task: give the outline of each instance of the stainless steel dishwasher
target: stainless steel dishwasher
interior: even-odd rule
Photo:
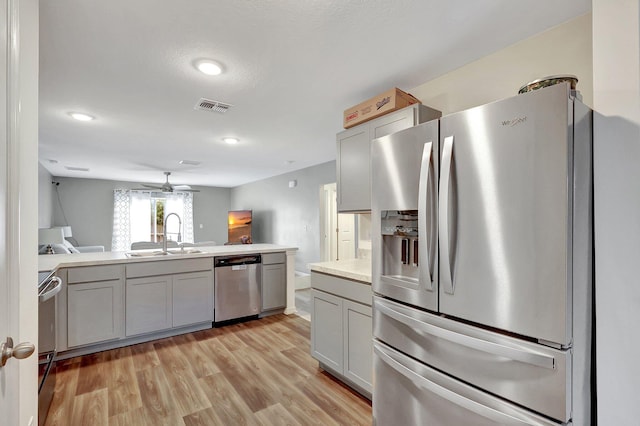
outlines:
[[[215,298],[214,323],[248,317],[256,317],[260,314],[261,298],[261,255],[238,255],[236,256],[216,257],[214,273]]]

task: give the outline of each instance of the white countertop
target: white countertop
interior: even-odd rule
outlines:
[[[351,259],[349,260],[336,261],[313,263],[309,265],[311,270],[314,271],[337,276],[345,278],[364,282],[371,283],[371,259]]]
[[[136,257],[130,257],[125,254],[128,252],[104,252],[48,255],[38,255],[38,271],[49,271],[65,267],[93,266],[98,265],[122,263],[148,262],[166,260],[174,260],[190,258],[221,256],[241,254],[277,252],[288,251],[297,251],[296,247],[273,245],[275,244],[247,244],[245,245],[231,245],[200,247],[188,247],[187,250],[197,249],[203,253],[193,253],[158,256]],[[139,250],[140,253],[158,251],[156,250]],[[171,249],[168,251],[176,251],[176,249]]]

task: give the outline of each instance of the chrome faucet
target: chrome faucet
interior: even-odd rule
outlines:
[[[182,227],[182,222],[180,216],[176,213],[170,213],[165,216],[164,221],[164,228],[163,249],[163,253],[168,253],[167,242],[168,241],[167,224],[168,218],[174,214],[177,218],[179,222],[179,227],[178,231],[177,242],[180,243],[182,239],[181,231]]]

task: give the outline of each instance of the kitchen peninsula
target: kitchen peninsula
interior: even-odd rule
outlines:
[[[159,254],[151,250],[128,252],[110,252],[50,255],[39,256],[39,271],[55,271],[65,284],[56,301],[56,321],[57,349],[61,359],[204,329],[211,328],[214,314],[214,264],[216,258],[226,256],[261,255],[262,259],[260,316],[282,312],[290,314],[295,312],[294,271],[296,248],[269,244],[253,244],[201,247],[169,250],[168,254]]]

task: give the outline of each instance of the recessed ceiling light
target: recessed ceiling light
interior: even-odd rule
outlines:
[[[66,169],[70,171],[76,171],[85,172],[89,172],[90,169],[89,168],[79,167],[69,166],[65,166]]]
[[[184,165],[188,165],[197,166],[201,164],[201,162],[193,160],[181,160],[180,159],[179,164]]]
[[[222,67],[217,63],[213,61],[207,59],[205,60],[200,60],[196,62],[196,68],[203,73],[207,75],[211,75],[213,76],[218,75],[222,73]]]
[[[92,116],[87,114],[76,112],[70,112],[69,115],[73,118],[79,121],[90,121],[95,119],[96,118]]]
[[[236,144],[239,142],[239,139],[230,137],[223,138],[223,140],[226,143],[231,145]]]
[[[290,165],[294,163],[296,161],[294,160],[285,160],[284,163],[286,165]]]

